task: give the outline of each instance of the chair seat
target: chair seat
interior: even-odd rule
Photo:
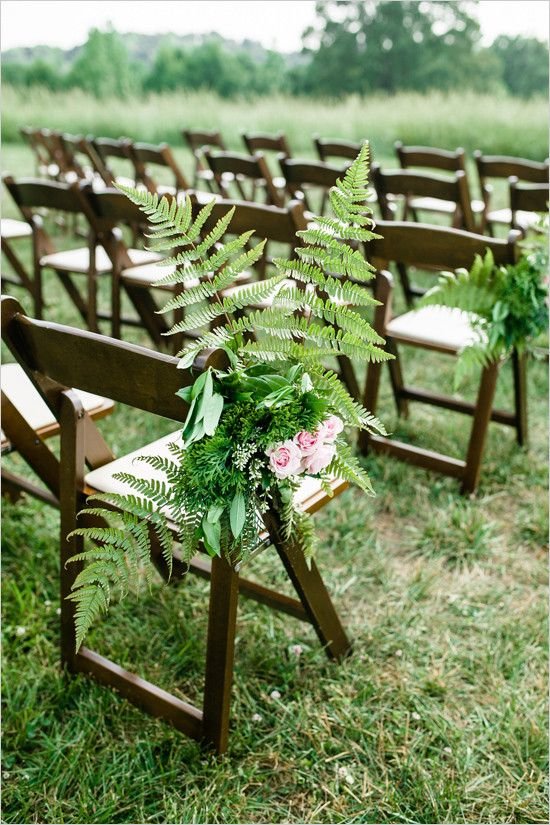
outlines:
[[[477,340],[479,336],[471,324],[472,319],[471,315],[458,309],[439,306],[428,306],[405,313],[392,319],[386,326],[386,334],[395,340],[420,346],[437,349],[441,351],[455,353]]]
[[[77,248],[77,249],[61,251],[44,256],[40,260],[41,266],[78,274],[86,274],[89,268],[90,260],[88,247]],[[161,256],[146,250],[138,249],[130,249],[128,253],[130,258],[135,265],[145,264],[154,261],[161,260]],[[103,247],[96,247],[95,254],[95,266],[98,274],[106,274],[111,272],[112,268],[111,262]]]
[[[29,425],[41,435],[46,435],[50,429],[53,433],[58,430],[58,424],[54,416],[19,364],[10,363],[1,365],[1,391],[9,399]],[[94,418],[100,418],[112,411],[114,407],[114,402],[101,396],[82,391],[76,390],[86,411]],[[1,432],[2,450],[10,445],[4,433]]]
[[[27,223],[21,220],[6,218],[2,218],[0,222],[0,233],[1,237],[10,240],[19,238],[32,236],[32,227]]]
[[[124,472],[152,480],[166,481],[164,474],[142,461],[135,461],[140,456],[154,455],[170,458],[171,454],[168,448],[169,443],[175,442],[182,447],[181,429],[176,431],[118,459],[88,473],[85,477],[86,485],[96,491],[105,492],[113,492],[124,494],[135,492],[127,483],[114,478],[114,474]],[[314,511],[321,498],[327,497],[320,482],[317,478],[306,476],[295,495],[297,501],[305,510]],[[331,484],[334,494],[342,492],[348,484],[341,479],[331,478]]]
[[[453,214],[457,206],[454,201],[448,201],[436,198],[428,197],[419,197],[417,198],[412,198],[409,202],[411,208],[420,210],[438,212],[449,214]],[[480,200],[472,200],[471,205],[473,213],[482,213],[484,209],[484,203]]]
[[[510,226],[512,221],[512,216],[511,209],[507,208],[492,211],[487,214],[487,223],[496,223]],[[533,212],[521,211],[516,212],[516,224],[525,230],[536,224],[539,217],[537,213]]]

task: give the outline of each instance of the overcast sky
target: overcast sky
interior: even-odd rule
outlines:
[[[314,0],[114,0],[1,0],[1,49],[42,44],[67,48],[83,43],[91,27],[103,27],[110,21],[116,30],[149,33],[171,32],[180,34],[216,31],[225,37],[239,41],[249,39],[260,41],[264,46],[288,52],[300,50],[302,31],[315,20]],[[547,39],[549,26],[549,0],[481,0],[477,9],[486,45],[500,34],[522,34]]]

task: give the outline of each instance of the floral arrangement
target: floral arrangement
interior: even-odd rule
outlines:
[[[436,304],[460,309],[468,313],[475,335],[473,341],[459,353],[455,373],[455,386],[459,386],[463,378],[475,368],[506,357],[516,350],[520,353],[531,350],[536,339],[547,331],[549,318],[548,311],[548,219],[538,227],[538,235],[519,244],[523,253],[514,265],[496,266],[489,248],[484,257],[477,255],[470,270],[460,269],[456,273],[442,272],[437,284],[422,297],[420,305]]]
[[[204,547],[210,555],[224,554],[233,562],[245,560],[256,547],[264,527],[263,516],[270,509],[278,512],[284,535],[298,540],[307,559],[314,553],[315,535],[310,518],[296,502],[296,492],[305,476],[315,476],[329,495],[334,476],[349,481],[372,494],[371,482],[346,441],[345,428],[356,427],[384,433],[383,426],[348,393],[336,372],[326,366],[327,359],[386,360],[389,356],[381,347],[384,343],[358,309],[377,303],[365,287],[374,272],[358,245],[375,237],[368,202],[368,145],[329,194],[334,217],[315,217],[306,230],[301,231],[295,259],[274,259],[276,275],[226,292],[238,276],[260,258],[265,241],[250,248],[252,231],[220,244],[231,222],[232,210],[204,238],[201,232],[214,203],[202,208],[193,222],[190,198],[182,204],[137,189],[123,189],[144,211],[153,227],[149,249],[178,252],[162,262],[176,268],[163,282],[182,285],[182,290],[168,301],[162,312],[184,307],[186,315],[170,332],[202,331],[180,353],[179,367],[191,370],[197,356],[206,349],[218,350],[226,362],[222,368],[209,367],[178,394],[189,408],[180,438],[170,445],[170,456],[141,456],[164,480],[142,474],[120,473],[117,477],[132,489],[132,494],[99,494],[92,497],[100,506],[88,507],[82,512],[106,524],[75,530],[98,545],[73,558],[87,563],[76,579],[70,598],[76,602],[77,645],[99,613],[107,609],[113,588],[125,593],[134,572],[140,568],[148,576],[152,569],[149,557],[151,535],[158,541],[170,569],[172,558],[172,527],[176,527],[185,560]],[[269,305],[257,309],[259,300]]]

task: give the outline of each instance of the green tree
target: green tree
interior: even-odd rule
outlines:
[[[537,95],[548,95],[549,78],[548,57],[548,46],[540,40],[530,37],[501,35],[494,42],[488,51],[500,62],[504,83],[507,89],[514,95],[527,98]]]
[[[89,33],[87,41],[72,67],[67,78],[67,84],[85,90],[100,98],[110,96],[125,97],[136,91],[140,87],[141,74],[131,62],[121,37],[110,27],[106,32],[93,28]]]
[[[480,52],[480,27],[472,12],[474,4],[466,0],[447,2],[421,2],[382,0],[320,0],[316,6],[319,24],[304,33],[305,52],[312,58],[309,67],[293,74],[294,85],[302,83],[302,92],[335,95],[354,93],[363,94],[378,90],[390,93],[407,89],[422,91],[432,88],[448,89],[465,84],[475,76]],[[483,72],[498,80],[498,65],[485,62]]]

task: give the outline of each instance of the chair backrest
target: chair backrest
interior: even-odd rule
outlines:
[[[453,151],[449,151],[441,149],[423,146],[404,146],[399,140],[393,144],[400,164],[403,169],[418,168],[434,169],[451,172],[466,171],[465,156],[464,149],[458,148]]]
[[[548,182],[544,183],[527,183],[519,182],[517,177],[513,176],[509,178],[510,196],[510,203],[512,215],[512,227],[518,229],[520,228],[517,218],[517,212],[530,212],[547,213],[550,197],[550,186]]]
[[[7,173],[3,177],[3,181],[16,204],[27,221],[35,227],[40,225],[38,210],[49,209],[68,213],[79,214],[85,211],[85,205],[78,184],[74,183],[67,183],[34,178],[23,178],[15,179]]]
[[[361,148],[361,143],[338,139],[326,139],[318,136],[314,136],[313,141],[317,151],[319,158],[322,162],[326,162],[331,158],[338,158],[347,159],[351,161],[355,160]]]
[[[126,405],[180,422],[185,420],[188,407],[176,394],[178,390],[192,383],[200,370],[213,363],[220,363],[220,352],[206,353],[196,361],[194,371],[176,369],[177,359],[148,349],[70,327],[29,318],[15,299],[7,296],[2,298],[2,338],[60,423],[62,441],[64,424],[63,409],[68,390],[76,388],[107,397]],[[87,462],[92,468],[110,460],[112,456],[108,450],[108,455],[86,455]],[[88,437],[89,429],[86,436],[86,447],[97,442]],[[70,397],[76,407],[79,403],[73,393]],[[85,423],[95,431],[95,424],[90,420]],[[79,417],[88,417],[81,409]]]
[[[216,130],[183,130],[182,134],[193,153],[205,147],[211,147],[218,148],[225,152],[226,145],[220,132]]]
[[[132,168],[135,172],[129,150],[129,147],[132,142],[129,138],[121,138],[117,139],[96,137],[89,138],[93,146],[100,158],[103,164],[105,173],[107,177],[106,184],[110,186],[114,183],[117,176],[115,172],[109,164],[109,160],[113,158],[126,161]]]
[[[483,188],[489,179],[508,178],[514,175],[518,180],[533,183],[548,183],[550,168],[548,159],[541,163],[519,157],[484,155],[481,151],[475,150],[474,156],[481,184]]]
[[[274,183],[265,159],[261,153],[250,156],[231,152],[218,152],[214,153],[207,149],[204,154],[206,160],[211,170],[219,190],[224,198],[230,197],[228,176],[233,176],[230,180],[236,187],[241,197],[245,200],[254,201],[256,194],[260,191],[264,190],[267,203],[277,206],[281,206],[283,200]],[[245,180],[251,182],[252,185],[247,196],[244,184]]]
[[[391,201],[391,196],[403,196],[407,198],[418,197],[435,199],[455,203],[459,214],[459,219],[463,228],[470,232],[475,232],[476,228],[466,174],[462,171],[455,172],[452,177],[402,170],[382,171],[378,164],[373,164],[371,168],[371,178],[375,188],[382,216],[386,220],[391,220],[394,215],[394,206]]]
[[[249,154],[253,155],[258,152],[273,151],[291,158],[291,151],[284,133],[280,132],[276,134],[258,133],[248,133],[244,132],[242,137]]]
[[[136,171],[136,180],[143,183],[151,193],[158,191],[159,184],[151,171],[151,166],[164,168],[170,171],[176,191],[186,191],[190,189],[190,185],[174,157],[171,149],[167,143],[155,145],[139,142],[129,144],[128,150]]]
[[[322,192],[319,212],[323,213],[329,191],[343,175],[346,169],[318,161],[304,161],[297,159],[287,159],[280,155],[279,160],[282,173],[285,179],[287,192],[289,197],[303,200],[308,211],[313,211],[308,189],[314,188]]]
[[[58,133],[59,144],[64,157],[65,168],[65,176],[69,173],[73,179],[85,179],[94,172],[93,168],[90,164],[90,158],[88,152],[83,147],[83,138],[79,135],[74,135],[67,133]],[[87,174],[85,167],[87,162],[89,173]]]
[[[32,127],[22,127],[19,131],[22,136],[26,141],[35,155],[36,165],[36,170],[38,174],[48,174],[49,170],[49,166],[53,163],[50,148],[44,140],[42,132],[43,130]],[[60,170],[57,168],[57,172]]]
[[[413,266],[427,270],[448,270],[453,271],[459,268],[470,268],[476,254],[484,255],[488,248],[492,251],[496,264],[506,265],[514,263],[516,259],[516,244],[521,235],[516,231],[511,231],[506,239],[497,239],[457,229],[406,221],[377,221],[375,232],[383,237],[368,242],[365,246],[365,254],[377,269],[385,269],[391,263]]]

